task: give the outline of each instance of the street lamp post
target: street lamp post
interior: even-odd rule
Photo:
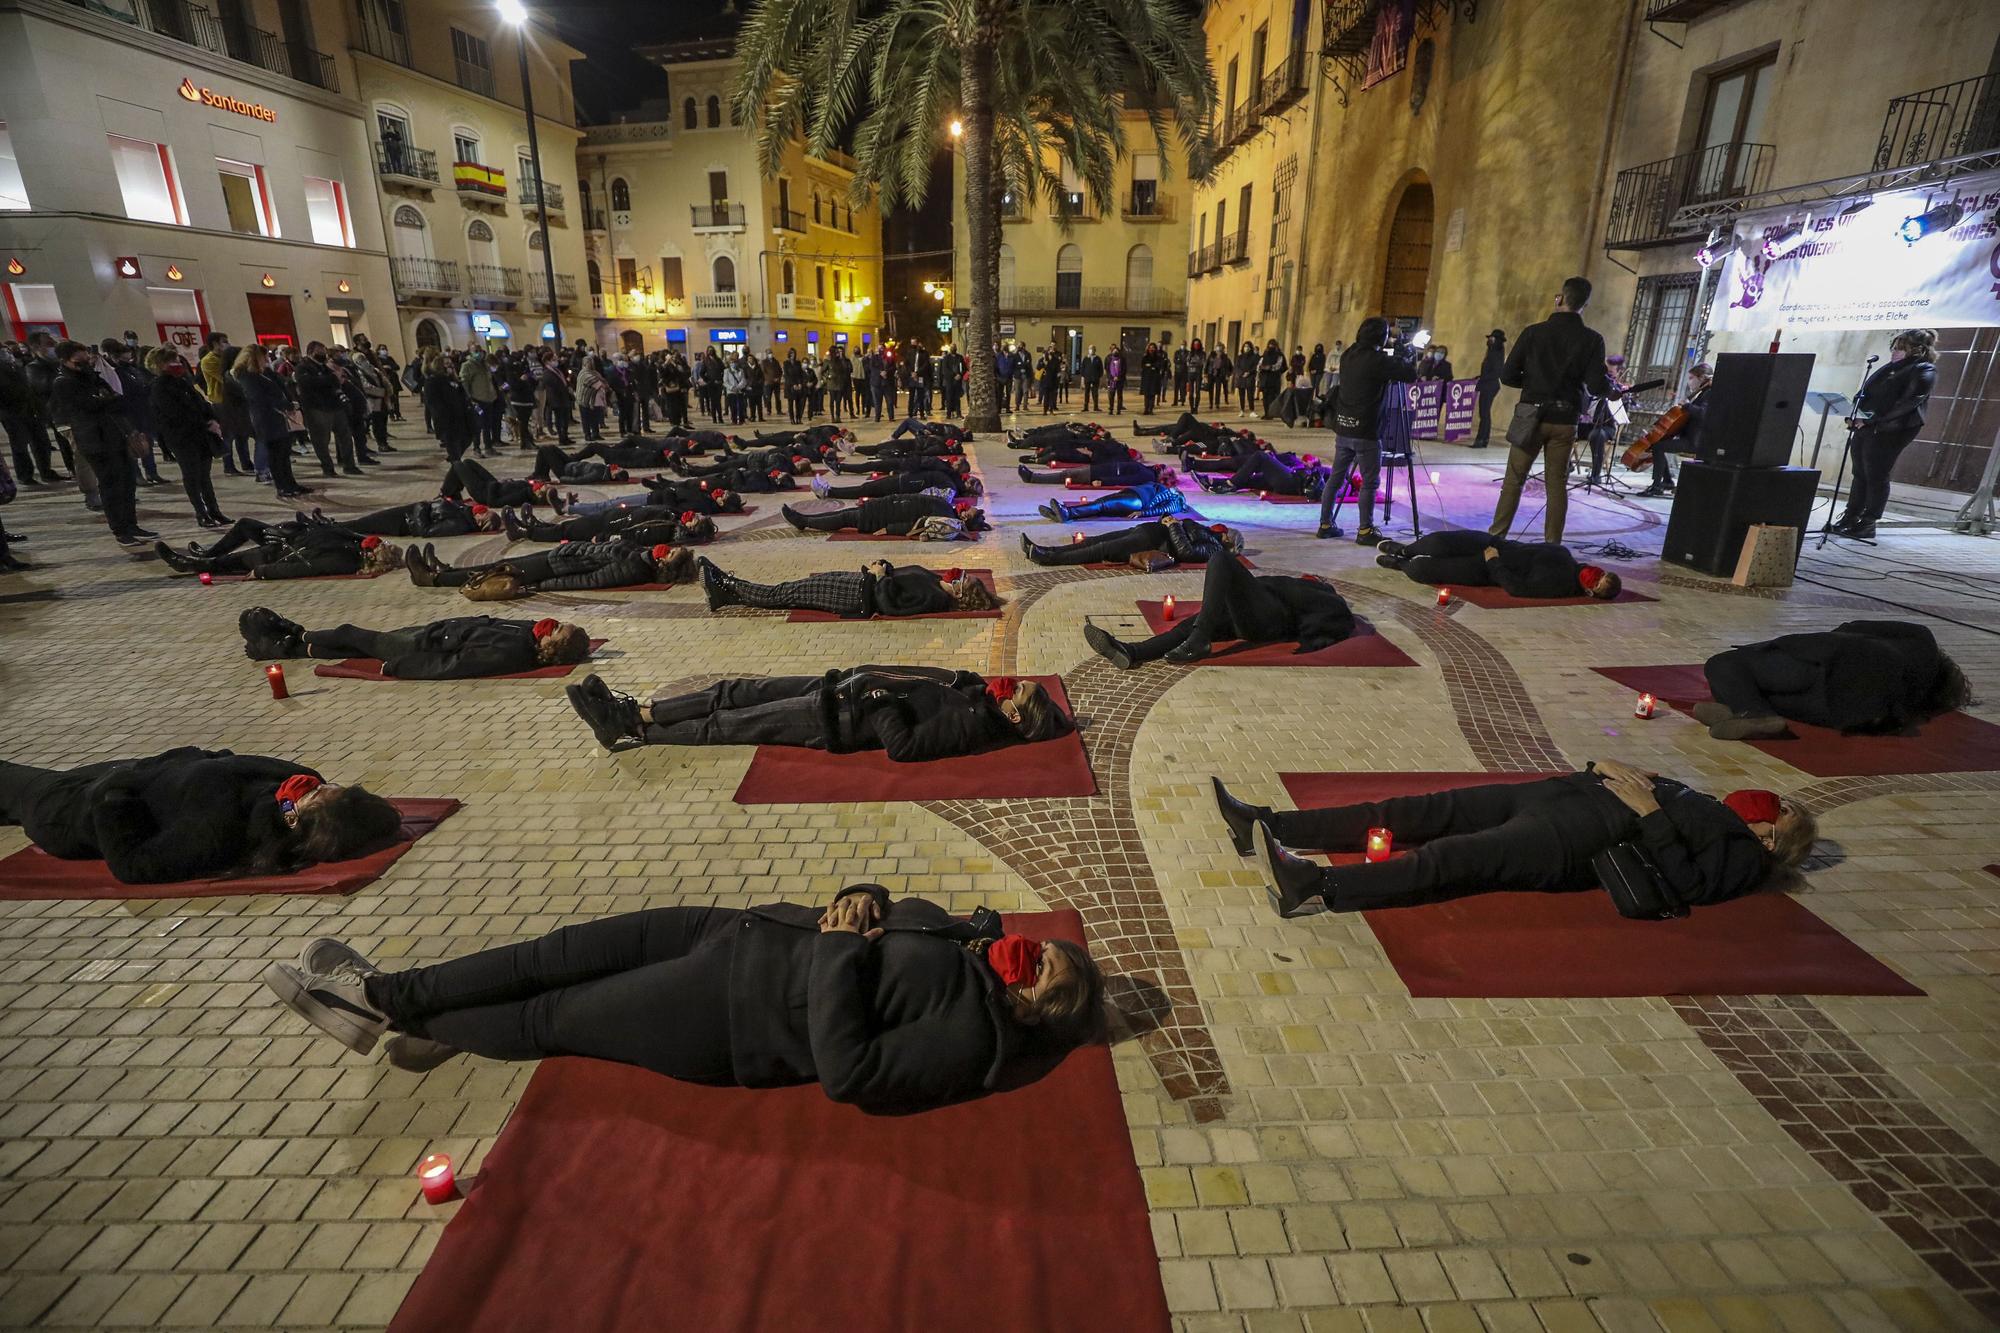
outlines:
[[[497,0],[497,8],[502,19],[516,29],[519,68],[527,127],[534,200],[539,212],[539,227],[542,238],[546,287],[549,304],[549,322],[555,344],[559,349],[563,343],[560,319],[560,302],[556,284],[552,250],[549,243],[549,213],[544,184],[527,51],[528,13],[522,0]]]

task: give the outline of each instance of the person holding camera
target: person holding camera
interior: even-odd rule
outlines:
[[[1856,476],[1846,512],[1831,528],[1836,535],[1870,541],[1889,498],[1891,475],[1900,455],[1924,425],[1925,410],[1935,379],[1935,331],[1915,328],[1897,335],[1892,342],[1888,364],[1868,376],[1857,398],[1852,453]]]
[[[1339,383],[1333,399],[1332,416],[1336,445],[1328,484],[1323,488],[1317,536],[1323,539],[1341,535],[1333,520],[1334,506],[1352,469],[1358,465],[1361,473],[1357,543],[1372,547],[1383,539],[1373,520],[1380,469],[1379,421],[1384,392],[1389,384],[1415,381],[1418,372],[1413,358],[1389,347],[1389,324],[1377,315],[1362,321],[1353,342],[1339,358]]]
[[[1521,493],[1537,454],[1543,457],[1545,493],[1544,541],[1561,544],[1567,509],[1566,479],[1576,438],[1576,425],[1585,395],[1607,398],[1620,396],[1608,373],[1603,336],[1585,325],[1580,313],[1590,299],[1593,285],[1581,276],[1564,281],[1551,317],[1523,330],[1501,374],[1501,383],[1523,391],[1507,434],[1510,451],[1503,486],[1489,532],[1495,536],[1507,536],[1518,508]]]

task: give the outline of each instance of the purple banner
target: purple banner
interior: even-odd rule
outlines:
[[[1478,379],[1460,379],[1449,382],[1445,389],[1442,425],[1440,438],[1447,442],[1456,442],[1470,437],[1474,433],[1478,392]]]
[[[1405,69],[1414,26],[1415,0],[1388,0],[1377,13],[1375,27],[1360,88],[1366,90]]]

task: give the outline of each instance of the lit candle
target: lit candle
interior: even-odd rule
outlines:
[[[1654,717],[1656,709],[1656,699],[1651,693],[1641,692],[1637,698],[1634,710],[1634,716],[1642,719]]]
[[[1368,830],[1365,860],[1369,862],[1380,862],[1390,858],[1393,840],[1391,831],[1385,827],[1375,827]]]
[[[1451,601],[1451,594],[1448,588],[1440,587],[1438,590],[1436,599],[1437,605],[1441,607],[1449,605]]]
[[[422,1194],[427,1202],[435,1205],[445,1203],[456,1197],[457,1191],[452,1163],[447,1154],[435,1153],[425,1156],[420,1163],[418,1174]]]
[[[265,668],[273,699],[282,700],[288,698],[288,691],[283,668],[281,664],[274,663]]]
[[[1176,601],[1173,595],[1169,594],[1164,597],[1162,606],[1164,619],[1170,622],[1175,618]]]
[[[1072,545],[1082,544],[1084,540],[1084,535],[1081,531],[1073,533],[1072,540]]]
[[[199,576],[199,581],[202,586],[212,586],[213,582],[213,574],[207,571],[202,571]]]

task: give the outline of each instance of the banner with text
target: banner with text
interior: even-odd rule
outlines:
[[[1737,222],[1708,322],[1714,332],[1917,327],[1976,327],[2000,323],[2000,171],[1965,178],[1939,187],[1888,192],[1843,206],[1829,205],[1808,220],[1804,209],[1747,215]],[[1963,221],[1910,242],[1900,234],[1905,221],[1951,202],[1963,207]],[[1782,241],[1794,224],[1804,227],[1805,242],[1774,259],[1765,253],[1766,241]]]

